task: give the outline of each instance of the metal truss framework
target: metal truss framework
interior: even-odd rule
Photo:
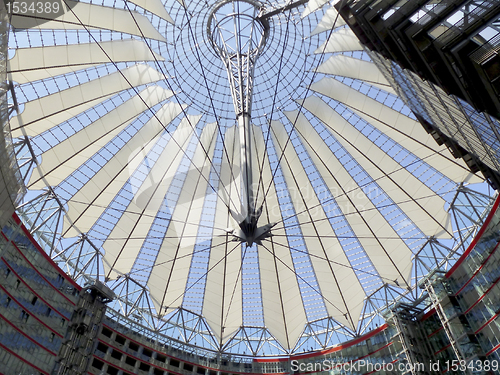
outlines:
[[[319,348],[323,349],[363,334],[373,327],[384,324],[385,319],[382,313],[400,302],[411,304],[419,300],[425,292],[417,287],[417,282],[434,269],[448,270],[461,255],[481,226],[492,203],[492,198],[484,194],[472,190],[465,186],[460,186],[457,191],[449,208],[459,240],[451,246],[429,237],[425,245],[413,256],[414,266],[412,280],[412,288],[408,290],[385,284],[365,299],[361,320],[355,332],[351,330],[331,318],[308,322],[299,340],[291,352],[287,350],[263,327],[243,326],[222,346],[211,331],[205,319],[201,316],[182,308],[160,318],[151,302],[147,288],[128,275],[106,283],[118,296],[108,309],[108,315],[117,322],[124,319],[128,325],[132,324],[139,333],[175,348],[209,358],[219,355],[229,355],[237,362],[245,362],[247,356],[281,355],[304,352]],[[73,240],[58,239],[58,234],[61,230],[64,207],[51,190],[45,190],[39,195],[19,205],[18,211],[23,221],[34,237],[55,262],[81,285],[96,279],[104,281],[103,255],[98,247],[84,234]],[[18,144],[18,154],[22,155],[22,150],[28,144]]]
[[[213,47],[224,62],[228,75],[228,79],[234,104],[236,116],[246,113],[251,115],[253,85],[255,65],[260,54],[265,46],[269,31],[269,24],[259,19],[260,4],[252,1],[232,1],[228,0],[219,4],[211,11],[207,25],[207,32]]]
[[[84,232],[73,238],[61,237],[64,216],[69,209],[50,186],[39,191],[30,191],[24,202],[18,208],[18,213],[33,236],[55,262],[81,285],[97,280],[104,282],[119,297],[109,305],[108,315],[116,322],[124,322],[144,335],[189,353],[208,358],[230,357],[237,362],[248,362],[252,356],[283,355],[326,348],[362,334],[371,328],[384,322],[382,312],[399,301],[414,302],[419,300],[421,293],[417,287],[419,280],[435,268],[448,269],[465,249],[482,223],[487,210],[491,205],[491,198],[460,185],[448,208],[455,226],[456,241],[441,242],[430,236],[422,246],[412,252],[413,268],[410,284],[406,287],[386,278],[386,283],[369,292],[365,299],[361,313],[362,318],[354,328],[349,328],[330,317],[308,321],[296,343],[287,349],[264,326],[252,325],[243,325],[226,340],[222,341],[212,330],[204,316],[184,308],[178,308],[165,314],[154,306],[148,287],[143,281],[125,273],[113,280],[108,279],[105,266],[111,268],[100,243]],[[27,183],[31,171],[40,168],[41,163],[35,153],[28,137],[24,135],[16,144],[16,154],[23,177]],[[238,100],[251,93],[251,82],[230,86],[233,91],[237,88],[240,94],[232,97]],[[286,144],[298,143],[300,134],[296,127],[299,118],[298,114],[293,122],[292,131],[287,135]],[[251,80],[249,64],[257,58],[259,53],[250,48],[253,55],[246,60],[246,70],[238,72]],[[315,91],[334,100],[333,94],[325,91],[325,86],[334,84],[326,80],[324,84],[314,85]],[[276,154],[269,160],[276,173],[282,157],[275,149]],[[301,109],[320,102],[310,99],[299,105]],[[352,91],[356,81],[351,82],[345,90]],[[251,129],[249,114],[244,129]],[[357,256],[355,248],[349,256],[349,260]],[[274,135],[280,128],[275,123],[272,129]],[[286,226],[297,227],[296,222],[287,222]],[[253,200],[249,198],[247,208],[252,208]],[[348,140],[344,139],[345,147],[352,147]],[[405,219],[403,214],[399,219],[401,224]],[[238,110],[235,104],[236,115],[243,113]],[[304,141],[304,147],[313,147]],[[261,42],[257,42],[257,51],[261,46]],[[186,159],[191,158],[184,149]],[[391,96],[387,95],[384,100],[389,101]],[[292,136],[294,128],[298,135]],[[240,3],[253,4],[246,0]],[[252,23],[261,25],[261,20]],[[317,132],[324,128],[318,125]],[[231,73],[229,79],[237,77]],[[356,126],[362,127],[362,120]],[[330,208],[333,216],[334,208]],[[369,270],[363,276],[369,274]]]

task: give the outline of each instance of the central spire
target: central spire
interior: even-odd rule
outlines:
[[[226,68],[231,89],[236,116],[246,115],[251,116],[252,95],[253,85],[254,68],[257,60],[264,48],[269,34],[269,25],[267,20],[259,19],[262,4],[250,0],[228,1],[218,3],[208,16],[207,31],[211,44],[224,63]]]
[[[253,131],[251,120],[252,99],[255,64],[258,58],[264,49],[269,33],[269,24],[267,20],[259,18],[262,8],[260,3],[250,0],[231,1],[227,0],[216,5],[209,15],[207,26],[207,33],[214,49],[224,63],[227,72],[238,128],[240,144],[240,166],[242,182],[241,201],[241,213],[244,219],[238,223],[240,228],[234,234],[235,240],[245,242],[248,246],[270,236],[270,224],[258,229],[257,224],[261,211],[255,205],[255,197],[252,160],[254,156]]]

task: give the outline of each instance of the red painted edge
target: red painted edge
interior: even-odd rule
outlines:
[[[489,356],[490,355],[500,348],[500,344],[497,345],[492,349],[485,354],[485,356]]]
[[[493,321],[500,315],[500,313],[498,312],[494,315],[485,323],[477,330],[473,333],[476,334],[477,334],[490,324]]]
[[[2,289],[11,299],[13,301],[24,310],[28,310],[27,313],[44,326],[57,335],[61,338],[65,337],[46,324],[35,315],[26,308],[12,295],[1,285],[0,284],[0,289]]]
[[[20,333],[27,338],[32,342],[53,356],[57,356],[57,353],[54,352],[50,350],[45,347],[40,343],[31,337],[7,319],[1,314],[0,313],[0,318],[7,323],[18,332]]]
[[[37,248],[44,258],[50,262],[52,266],[58,270],[62,277],[63,277],[69,282],[76,288],[81,292],[82,287],[80,286],[68,275],[57,265],[41,247],[33,237],[21,221],[17,214],[14,212],[12,216],[14,220],[21,228],[32,244]]]
[[[453,266],[446,274],[445,277],[448,278],[453,274],[468,256],[486,230],[488,226],[495,214],[500,204],[500,194],[496,199],[491,210],[481,228],[467,249]]]
[[[109,343],[101,339],[98,339],[98,341],[104,344],[121,353],[136,360],[149,365],[156,368],[163,369],[165,368],[163,368],[140,358],[121,349],[112,345]],[[127,370],[123,369],[123,370],[128,372],[130,370]],[[99,357],[95,357],[98,358],[103,359]],[[112,366],[116,366],[112,364],[111,362]],[[155,352],[159,353],[156,351],[155,351]]]
[[[25,281],[10,265],[3,257],[0,257],[0,258],[14,274],[18,279],[22,281],[25,286],[34,294],[44,302],[47,306],[51,307],[54,312],[55,312],[63,318],[68,321],[71,319],[65,316],[61,313],[53,306],[50,304],[42,297],[31,288]],[[3,289],[10,295],[1,285],[2,289]],[[13,298],[12,295],[11,298]]]
[[[434,353],[434,355],[436,355],[442,352],[450,347],[451,347],[451,343],[447,345]]]
[[[372,355],[392,345],[393,345],[393,341],[392,341],[380,348],[363,356],[349,362],[343,362],[345,363],[335,365],[334,369],[342,368],[342,366],[348,363],[355,363],[364,358],[370,357]],[[309,371],[307,372],[300,373],[303,374],[314,374],[319,373],[324,371]],[[277,375],[280,375],[280,373],[277,373]],[[270,375],[268,374],[263,374],[266,375]]]
[[[455,295],[456,295],[460,294],[463,290],[477,275],[486,264],[489,260],[494,254],[499,247],[500,243],[500,241],[499,241],[494,248],[490,253],[486,259],[482,262],[480,266],[474,273],[470,278],[460,289]]]
[[[269,358],[253,359],[254,362],[264,363],[285,362],[285,361],[308,358],[316,356],[328,354],[348,348],[372,337],[388,328],[388,324],[385,324],[364,335],[333,348],[318,352],[297,356],[293,356],[285,358],[274,358],[276,359]],[[125,334],[103,323],[103,326],[125,337],[129,340],[139,345],[166,356],[170,358],[173,358],[192,365],[212,370],[216,370],[216,369],[204,366],[199,366],[199,364],[190,362],[167,354],[163,352],[159,352],[155,349],[129,337]],[[144,362],[143,360],[128,353],[104,340],[98,339],[102,342],[110,347],[136,359]],[[374,353],[383,349],[392,344],[392,342],[376,350]],[[272,373],[275,375],[279,375],[279,373]],[[364,358],[365,357],[361,357],[356,360]],[[240,374],[247,374],[245,373],[237,373]],[[154,366],[156,365],[152,364],[150,365]],[[262,375],[266,375],[264,372]],[[374,354],[371,353],[367,355]]]
[[[19,359],[23,362],[27,364],[31,367],[42,373],[43,374],[48,375],[50,374],[46,372],[34,365],[28,362],[22,357],[8,348],[4,346],[4,345],[0,343],[0,347],[7,351],[8,352],[12,355]]]
[[[376,350],[358,358],[354,361],[353,362],[353,363],[368,357],[372,356],[372,355],[377,353],[377,352],[381,351],[386,348],[392,345],[393,345],[393,341],[390,342]]]
[[[99,339],[99,341],[120,352],[125,355],[135,359],[150,366],[163,370],[171,374],[179,375],[183,375],[182,373],[170,370],[170,369],[165,367],[161,367],[150,362],[148,362],[138,357],[136,357],[122,350],[111,345],[107,342]],[[131,371],[125,369],[94,354],[92,357],[106,363],[123,371],[128,373]],[[198,364],[194,364],[194,366],[217,371],[224,372],[223,370],[217,369],[201,366]],[[286,375],[286,373],[262,373],[259,375]],[[183,363],[187,363],[192,364],[184,360],[174,357],[170,357],[176,359]],[[250,373],[240,372],[231,372],[231,374],[235,373],[236,374],[245,374],[250,375]]]
[[[46,283],[52,287],[52,289],[58,293],[69,302],[73,305],[76,305],[76,302],[72,301],[50,282],[45,276],[41,274],[37,267],[35,267],[20,249],[14,241],[10,241],[12,244],[23,258],[31,267]],[[8,240],[8,239],[4,233],[2,231],[1,235]]]
[[[160,352],[152,347],[144,344],[131,338],[125,334],[121,332],[120,332],[108,325],[104,323],[102,325],[108,329],[113,331],[118,334],[125,337],[130,341],[135,343],[136,344],[146,348],[157,353],[159,353],[166,356],[170,358],[179,359],[179,358],[172,356],[162,352]],[[119,350],[121,350],[115,347],[111,344],[106,341],[102,341],[111,347],[115,348]],[[197,364],[182,360],[184,362],[198,366],[197,365]],[[127,355],[129,355],[128,352]]]
[[[332,348],[312,353],[291,356],[283,358],[257,358],[252,361],[257,362],[264,363],[281,362],[286,362],[292,360],[297,360],[315,357],[328,354],[342,350],[348,348],[368,339],[385,330],[388,326],[388,324],[385,324],[368,333],[357,338],[339,345]]]
[[[469,313],[487,294],[497,285],[500,280],[500,277],[498,277],[498,278],[494,280],[490,287],[472,304],[464,313],[465,314]]]
[[[198,363],[190,362],[185,360],[163,352],[159,352],[159,351],[138,341],[132,339],[126,335],[118,331],[103,323],[103,326],[121,335],[121,336],[125,336],[128,340],[133,342],[154,352],[179,361],[183,363],[187,363],[191,365],[207,369],[208,370],[221,371],[213,367],[202,366]],[[146,361],[127,352],[122,349],[115,346],[107,341],[100,339],[97,340],[120,352],[139,361],[150,364],[155,367],[161,368],[152,363]],[[285,373],[275,372],[277,373],[261,373],[261,375],[278,375],[282,374],[285,375]],[[247,372],[237,372],[231,371],[231,374],[250,374]],[[94,357],[103,360],[99,357],[95,356]],[[169,372],[173,372],[169,370]]]
[[[427,336],[429,338],[430,338],[435,335],[439,332],[445,328],[442,326],[440,327],[436,330]]]
[[[125,369],[122,367],[97,356],[93,355],[93,358],[97,359],[120,370],[125,373],[128,374],[130,373],[130,371]],[[181,374],[176,374],[177,375],[183,375]],[[153,365],[149,363],[147,363],[150,365]],[[173,371],[172,373],[174,373],[175,374]]]
[[[424,321],[426,320],[436,313],[436,309],[434,308],[432,308],[421,317],[420,321]]]

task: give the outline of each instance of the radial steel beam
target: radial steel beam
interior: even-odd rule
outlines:
[[[255,156],[251,116],[255,63],[264,49],[269,33],[269,23],[259,17],[263,5],[253,0],[243,0],[235,1],[227,0],[217,5],[209,14],[207,25],[207,34],[214,49],[223,61],[227,72],[238,128],[240,147],[240,166],[242,182],[241,216],[245,220],[239,222],[240,229],[234,232],[235,239],[244,242],[249,246],[260,241],[270,235],[271,226],[268,224],[258,229],[257,224],[261,212],[256,209],[252,161]]]

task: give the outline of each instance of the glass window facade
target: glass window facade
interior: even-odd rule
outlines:
[[[17,218],[12,219],[1,229],[0,241],[0,361],[3,361],[2,372],[9,374],[31,374],[35,373],[50,374],[53,368],[78,298],[78,287],[70,281],[68,277],[50,261],[24,229]]]
[[[379,1],[368,0],[336,4],[341,14],[365,46],[369,55],[382,71],[386,78],[428,131],[432,133],[440,144],[445,142],[456,157],[463,157],[474,172],[481,171],[496,189],[500,186],[499,162],[500,140],[498,117],[500,119],[500,99],[498,87],[500,80],[500,29],[498,25],[500,14],[500,3],[495,0],[474,1],[470,0],[424,1],[403,1],[391,0]]]

